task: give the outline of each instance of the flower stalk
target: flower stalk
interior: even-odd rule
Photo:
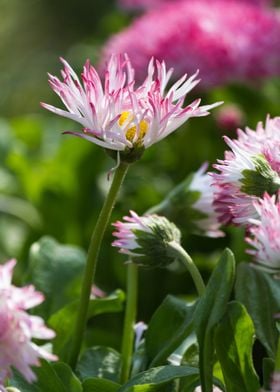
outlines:
[[[122,384],[126,382],[129,378],[132,361],[133,350],[134,340],[134,327],[136,320],[137,307],[138,289],[138,266],[133,263],[129,263],[127,267],[127,296],[125,314],[122,343],[121,353],[122,357],[121,380]]]
[[[114,177],[109,191],[104,203],[91,238],[82,286],[79,308],[77,316],[69,362],[72,368],[75,368],[80,351],[82,343],[84,331],[86,326],[88,309],[91,291],[91,289],[94,279],[100,248],[104,235],[106,229],[116,200],[117,195],[128,169],[128,164],[121,162],[115,172]]]
[[[168,244],[170,251],[173,255],[175,257],[181,261],[187,269],[189,273],[190,273],[196,287],[198,293],[200,297],[202,296],[205,290],[205,285],[202,278],[200,273],[193,261],[191,257],[189,255],[178,242],[174,241],[173,241]]]

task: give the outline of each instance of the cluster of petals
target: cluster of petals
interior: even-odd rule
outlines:
[[[214,189],[212,185],[212,179],[206,171],[208,167],[208,163],[204,163],[201,167],[197,172],[195,172],[189,186],[189,191],[199,192],[199,197],[196,201],[192,206],[192,208],[205,215],[205,218],[195,220],[195,223],[199,230],[207,236],[212,237],[220,237],[225,235],[220,229],[221,224],[218,219],[218,213],[213,209],[214,195]]]
[[[261,157],[265,163],[271,175],[276,183],[280,184],[280,160],[279,156],[280,146],[280,118],[277,117],[273,119],[267,118],[265,125],[260,122],[255,130],[246,127],[245,131],[238,129],[238,138],[234,140],[225,137],[225,141],[232,151],[225,151],[225,160],[218,160],[218,162],[214,167],[219,171],[216,173],[212,173],[214,194],[214,206],[221,222],[227,224],[232,222],[239,225],[247,225],[249,219],[257,217],[255,203],[262,195],[244,192],[244,172],[249,171],[256,172],[256,157]],[[262,193],[271,191],[269,189],[263,189]]]
[[[54,332],[45,326],[43,319],[37,316],[30,315],[25,311],[38,305],[43,302],[44,298],[40,292],[35,291],[34,287],[31,285],[20,288],[11,284],[12,279],[13,269],[16,263],[16,260],[10,260],[5,264],[0,266],[0,386],[4,391],[4,384],[6,379],[11,376],[12,368],[18,370],[25,378],[29,382],[33,382],[36,378],[31,366],[40,366],[40,358],[51,360],[58,359],[54,355],[32,342],[32,338],[39,339],[50,339],[55,336]]]
[[[83,69],[81,82],[76,74],[67,62],[62,59],[64,67],[61,73],[63,80],[51,75],[49,77],[50,86],[61,99],[67,110],[63,110],[47,104],[41,104],[47,109],[57,114],[73,120],[81,124],[84,132],[69,132],[107,149],[121,151],[132,149],[138,146],[146,148],[167,136],[191,117],[204,116],[208,114],[208,110],[218,105],[200,106],[199,98],[183,108],[186,94],[199,82],[195,74],[188,79],[186,74],[165,92],[166,87],[173,70],[167,70],[164,62],[154,61],[153,57],[149,62],[147,75],[144,82],[136,88],[134,77],[134,70],[127,55],[112,55],[106,67],[104,85],[95,69],[88,60]]]
[[[266,194],[261,198],[254,202],[254,205],[258,214],[258,219],[251,219],[248,229],[248,235],[246,239],[247,243],[251,245],[253,249],[249,249],[248,252],[254,256],[255,261],[265,266],[279,270],[280,266],[280,207],[279,198],[280,194],[271,196]]]
[[[112,225],[117,229],[112,234],[117,238],[112,244],[112,246],[118,247],[120,253],[126,254],[133,257],[137,256],[141,256],[144,254],[136,252],[142,248],[137,241],[137,231],[148,233],[152,233],[151,224],[151,216],[139,216],[135,211],[130,211],[130,216],[123,217],[123,221],[118,221]]]
[[[102,63],[113,53],[119,53],[126,52],[133,59],[138,78],[145,74],[146,67],[152,55],[161,60],[165,60],[168,67],[174,67],[177,75],[184,73],[192,74],[195,70],[199,68],[202,81],[200,87],[204,88],[238,81],[243,82],[254,80],[280,74],[280,21],[278,11],[267,7],[258,7],[253,4],[240,1],[228,0],[194,0],[190,1],[177,1],[175,6],[171,3],[150,11],[138,18],[127,28],[114,36],[108,41],[103,50]]]
[[[178,0],[119,0],[119,4],[122,9],[135,10],[145,10],[155,8],[157,8],[167,3],[169,3],[173,4],[177,1],[180,1]],[[234,1],[238,1],[256,5],[259,6],[271,5],[272,1],[270,0],[236,0]],[[191,2],[193,0],[184,0],[187,2]],[[211,0],[208,1],[211,3]]]

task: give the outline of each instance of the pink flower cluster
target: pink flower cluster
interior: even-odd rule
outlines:
[[[229,0],[194,0],[190,1],[177,1],[176,6],[169,4],[151,11],[137,19],[127,28],[114,36],[108,41],[103,50],[102,63],[110,57],[112,53],[121,53],[126,52],[133,60],[138,77],[143,77],[149,60],[152,56],[165,61],[168,67],[175,67],[175,76],[185,73],[191,74],[199,69],[202,82],[200,86],[205,88],[232,82],[253,80],[280,74],[280,19],[276,10],[257,6],[245,2]]]
[[[225,151],[225,160],[219,160],[213,167],[217,169],[217,173],[212,173],[214,193],[214,206],[221,222],[226,224],[232,223],[246,227],[247,231],[247,242],[255,249],[247,251],[254,255],[256,261],[272,268],[280,268],[280,192],[280,116],[272,119],[268,118],[265,124],[259,123],[255,131],[247,127],[244,131],[239,129],[237,139],[232,140],[225,136],[225,141],[232,151]]]
[[[36,291],[32,285],[19,288],[11,284],[13,269],[16,263],[16,260],[11,260],[5,264],[0,266],[0,389],[4,387],[5,380],[11,376],[11,371],[12,367],[18,370],[24,376],[27,381],[31,382],[36,379],[35,375],[30,366],[40,366],[39,358],[44,358],[48,360],[57,360],[56,356],[50,353],[41,347],[32,342],[31,338],[40,339],[52,339],[56,334],[44,325],[44,320],[37,316],[31,316],[25,311],[38,305],[43,302],[44,298],[41,293]]]
[[[119,4],[121,8],[131,10],[141,10],[148,9],[157,8],[167,3],[174,4],[174,3],[179,0],[119,0]],[[270,0],[234,0],[243,2],[260,6],[261,5],[269,5],[273,2]],[[190,2],[194,0],[185,0],[186,2],[188,1]],[[211,0],[208,1],[211,3]],[[216,0],[212,0],[212,2],[214,1]]]

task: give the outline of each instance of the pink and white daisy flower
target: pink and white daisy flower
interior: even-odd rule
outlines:
[[[81,83],[76,74],[67,62],[62,59],[64,67],[61,73],[64,80],[60,81],[56,76],[49,75],[49,83],[55,93],[59,95],[67,110],[62,110],[42,102],[43,107],[57,114],[73,120],[81,124],[84,132],[67,132],[85,139],[107,149],[128,153],[134,150],[146,149],[167,136],[192,117],[206,116],[210,110],[221,103],[216,103],[212,105],[200,106],[200,98],[194,101],[185,107],[183,105],[186,96],[200,80],[196,79],[197,73],[189,78],[185,75],[180,79],[165,93],[166,88],[173,70],[167,70],[164,62],[155,61],[151,59],[148,68],[148,74],[142,85],[135,87],[134,70],[127,55],[112,55],[106,67],[104,86],[94,67],[87,61],[83,70]]]
[[[248,253],[253,255],[256,262],[270,268],[276,269],[280,270],[280,235],[279,237],[280,229],[280,207],[279,198],[280,194],[271,196],[266,193],[263,199],[259,199],[258,201],[254,202],[254,206],[258,214],[258,219],[251,219],[246,240],[254,249],[248,250]]]
[[[54,331],[46,327],[43,319],[37,316],[31,316],[25,311],[42,303],[44,299],[43,295],[35,290],[34,286],[31,285],[20,288],[11,284],[13,269],[16,263],[16,260],[10,260],[5,264],[0,266],[0,386],[4,387],[5,380],[11,376],[11,367],[17,369],[25,378],[29,383],[36,379],[35,375],[31,368],[33,366],[40,366],[39,358],[44,358],[48,360],[57,360],[56,356],[50,353],[41,347],[32,342],[31,338],[40,339],[52,339],[55,335]]]
[[[213,178],[214,198],[214,206],[219,216],[220,221],[224,223],[228,223],[232,222],[239,225],[248,225],[248,220],[258,216],[253,203],[266,192],[270,194],[276,194],[280,186],[280,123],[279,118],[271,119],[268,118],[265,127],[259,122],[256,132],[248,128],[244,131],[238,129],[238,139],[234,141],[225,136],[225,140],[232,151],[225,151],[225,160],[218,160],[218,164],[213,166],[220,172],[211,174]]]
[[[134,211],[130,211],[130,216],[124,216],[123,221],[119,221],[113,224],[117,230],[113,234],[117,239],[111,244],[114,246],[119,248],[119,252],[128,255],[133,258],[134,262],[140,265],[152,267],[159,266],[166,266],[174,261],[174,257],[168,253],[168,243],[175,242],[180,243],[181,234],[178,228],[164,217],[155,215],[138,216]]]

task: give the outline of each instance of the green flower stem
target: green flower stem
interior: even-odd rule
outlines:
[[[191,258],[188,253],[184,250],[180,244],[174,241],[175,242],[170,242],[168,245],[172,255],[180,260],[185,266],[191,275],[199,295],[200,296],[202,296],[205,290],[205,285],[199,271]]]
[[[138,265],[131,263],[127,265],[127,296],[125,314],[124,326],[123,333],[121,354],[122,354],[121,382],[121,383],[125,383],[129,378],[131,367],[133,351],[134,339],[134,327],[136,319],[137,306],[138,288]]]
[[[104,203],[91,238],[83,281],[82,285],[79,308],[74,333],[72,344],[72,349],[70,353],[70,358],[69,363],[74,369],[80,352],[84,331],[86,327],[88,309],[91,291],[96,269],[97,262],[100,250],[101,243],[103,239],[105,231],[108,225],[118,192],[128,169],[128,164],[124,163],[121,163],[116,170],[114,176],[110,189]]]
[[[275,365],[275,372],[280,372],[280,335],[278,338],[277,350],[276,352]]]

